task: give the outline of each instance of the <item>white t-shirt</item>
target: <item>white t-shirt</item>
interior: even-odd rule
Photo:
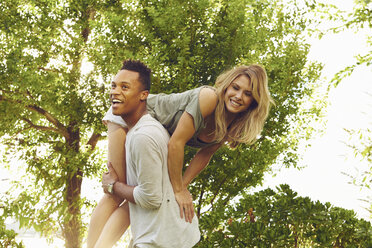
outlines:
[[[142,248],[146,247],[177,248],[188,248],[193,246],[200,240],[200,234],[197,217],[195,215],[191,224],[186,222],[184,218],[181,220],[179,206],[176,201],[171,183],[169,178],[167,164],[169,134],[161,124],[148,114],[145,114],[127,134],[126,141],[127,184],[132,186],[136,186],[133,193],[136,204],[129,203],[133,247]]]

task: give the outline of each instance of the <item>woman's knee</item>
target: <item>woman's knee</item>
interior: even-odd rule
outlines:
[[[118,197],[117,196],[106,193],[105,193],[101,201],[103,201],[109,204],[113,205],[117,207],[119,207],[119,205],[124,201]]]

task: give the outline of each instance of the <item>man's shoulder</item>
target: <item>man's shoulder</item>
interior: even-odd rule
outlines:
[[[148,136],[146,137],[157,139],[161,137],[167,139],[169,139],[169,135],[165,128],[163,127],[161,123],[151,116],[152,115],[146,114],[148,115],[143,116],[138,124],[133,131],[133,135],[136,136]]]
[[[167,151],[167,147],[169,140],[169,134],[161,124],[150,116],[149,117],[141,120],[141,122],[128,132],[127,136],[126,145],[128,152],[132,154],[132,156],[140,156],[144,152],[148,152],[153,153],[156,151],[166,157]]]

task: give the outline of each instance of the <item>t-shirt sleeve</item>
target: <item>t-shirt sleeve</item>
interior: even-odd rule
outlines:
[[[112,112],[112,107],[110,107],[108,111],[106,113],[102,121],[103,121],[104,124],[107,125],[107,122],[111,122],[119,125],[123,127],[123,128],[127,128],[127,124],[125,122],[122,118],[121,116],[114,115]]]
[[[163,193],[162,190],[162,167],[165,163],[163,160],[160,149],[155,140],[147,134],[136,134],[131,144],[132,158],[133,162],[136,166],[138,185],[134,188],[133,195],[135,202],[141,207],[147,209],[155,209],[160,207]]]
[[[189,102],[186,107],[185,110],[188,114],[189,113],[193,118],[195,130],[199,130],[199,129],[204,127],[204,122],[203,117],[201,113],[199,101],[199,96],[201,88],[199,88],[195,93],[190,96]]]

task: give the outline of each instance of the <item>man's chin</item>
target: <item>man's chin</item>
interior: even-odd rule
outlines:
[[[112,111],[113,115],[121,116],[122,114],[123,113],[117,110],[116,111],[114,110]]]

